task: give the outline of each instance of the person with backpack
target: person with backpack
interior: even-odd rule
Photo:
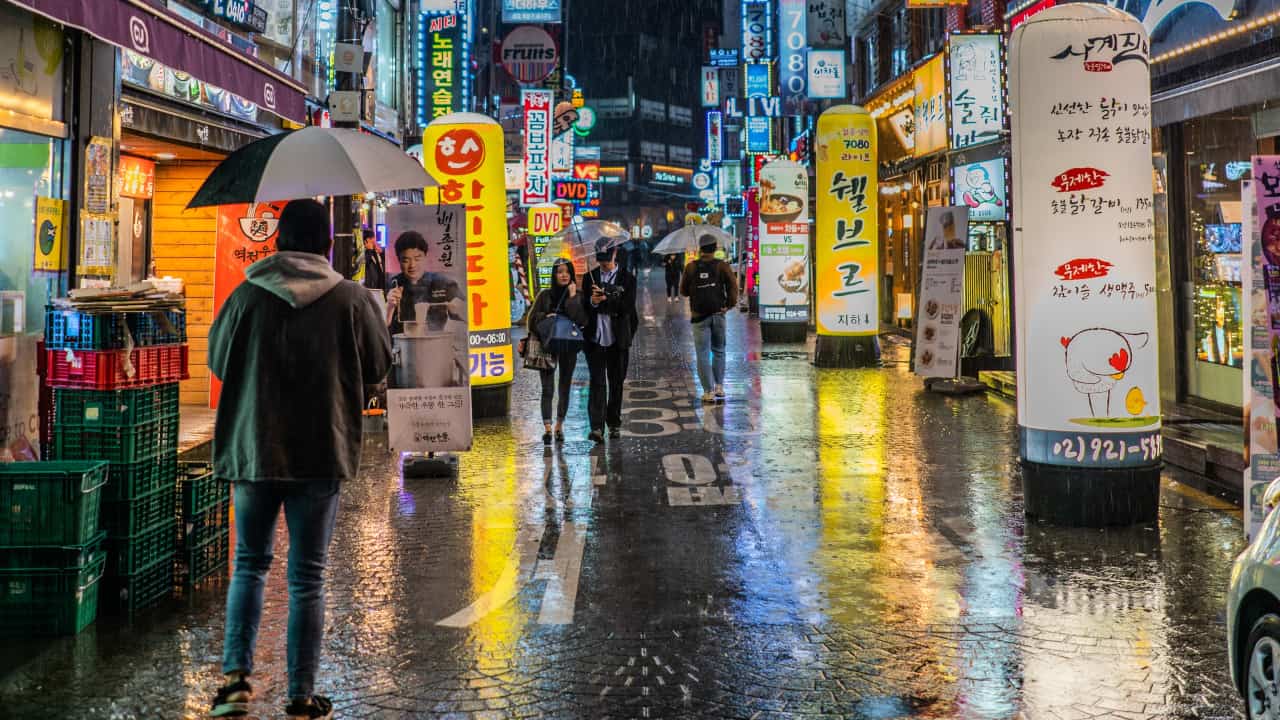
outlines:
[[[550,446],[553,436],[552,411],[558,388],[558,405],[553,437],[557,443],[564,443],[563,424],[568,411],[570,392],[578,354],[583,343],[556,343],[548,331],[558,316],[568,317],[580,330],[589,322],[577,287],[574,266],[567,260],[557,259],[552,269],[552,284],[537,295],[528,317],[528,328],[531,343],[536,339],[539,348],[525,349],[525,366],[539,370],[541,382],[541,411],[544,427],[543,443]],[[556,379],[557,368],[559,373],[558,385]]]
[[[701,399],[706,403],[722,401],[725,396],[723,385],[725,370],[725,313],[738,303],[738,286],[732,267],[726,262],[715,257],[718,246],[713,235],[705,234],[700,237],[700,256],[686,266],[681,283],[681,294],[689,299],[699,377],[704,391]]]

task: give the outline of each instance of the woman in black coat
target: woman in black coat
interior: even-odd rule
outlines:
[[[540,324],[545,318],[563,313],[581,327],[586,325],[588,318],[582,304],[582,297],[578,294],[574,267],[570,262],[560,259],[552,267],[552,286],[539,293],[529,314],[528,327],[530,335],[535,336],[545,345],[546,339],[539,336],[537,330]],[[577,359],[577,351],[557,353],[553,367],[541,370],[541,411],[544,424],[543,443],[549,446],[553,436],[552,414],[553,399],[558,387],[558,411],[554,428],[554,437],[557,443],[564,441],[563,423],[568,411],[569,396]],[[560,374],[558,384],[556,378],[557,368]]]

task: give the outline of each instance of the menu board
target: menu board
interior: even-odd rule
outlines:
[[[1161,459],[1154,223],[1152,198],[1150,81],[1147,37],[1143,26],[1126,13],[1103,5],[1069,4],[1046,10],[1019,26],[1012,36],[1010,97],[1013,121],[1014,251],[1016,286],[1018,412],[1025,460],[1043,464],[1099,468],[1151,466]]]
[[[968,240],[968,208],[964,206],[929,208],[927,214],[924,241],[924,267],[920,285],[916,339],[914,345],[915,372],[922,377],[952,378],[959,375],[958,363],[960,339],[959,324],[963,309],[965,257]]]
[[[765,165],[760,172],[759,191],[759,233],[760,239],[759,310],[761,322],[794,323],[807,323],[809,318],[809,230],[808,179],[805,167],[789,160],[778,160]]]

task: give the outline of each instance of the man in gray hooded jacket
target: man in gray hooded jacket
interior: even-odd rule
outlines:
[[[243,717],[250,712],[254,644],[262,611],[265,577],[271,563],[277,518],[283,505],[289,536],[288,583],[290,596],[287,647],[289,698],[286,716],[310,720],[332,717],[332,703],[313,693],[324,624],[323,574],[337,510],[340,481],[355,478],[360,464],[364,386],[379,384],[387,374],[391,359],[390,339],[379,308],[368,290],[336,273],[329,265],[330,231],[326,209],[313,200],[290,201],[280,216],[277,253],[246,268],[246,279],[231,295],[213,323],[209,338],[209,368],[223,383],[217,412],[214,445],[214,467],[217,478],[234,483],[237,538],[234,574],[228,592],[223,661],[224,684],[214,701],[209,717]]]

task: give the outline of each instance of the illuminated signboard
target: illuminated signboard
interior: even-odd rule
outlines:
[[[747,151],[751,153],[772,153],[772,122],[770,118],[761,116],[746,117],[745,128],[747,139]]]
[[[807,57],[809,97],[816,99],[842,99],[846,97],[845,67],[845,54],[843,50],[810,50]]]
[[[625,166],[601,166],[599,170],[602,184],[612,185],[625,183],[627,179],[627,171]]]
[[[737,67],[739,63],[739,52],[737,48],[709,48],[709,65],[716,67]]]
[[[248,0],[207,0],[204,4],[207,11],[212,17],[225,20],[231,24],[255,33],[265,33],[267,29],[268,15],[267,10]]]
[[[522,93],[522,104],[524,112],[525,146],[524,156],[525,182],[521,192],[521,205],[526,206],[548,203],[552,198],[552,171],[550,153],[553,93],[549,90],[525,89]]]
[[[708,66],[701,69],[701,94],[703,107],[714,107],[718,106],[720,98],[719,71],[717,68]]]
[[[965,164],[953,168],[954,205],[968,207],[970,222],[1002,222],[1008,217],[1008,206],[1006,188],[1006,170],[1005,159],[997,158],[989,161]]]
[[[561,23],[561,0],[502,0],[502,21],[509,24],[524,23]]]
[[[420,121],[426,121],[462,110],[462,101],[465,96],[462,91],[463,78],[458,53],[463,43],[463,18],[456,14],[424,14],[420,15],[419,30],[419,41],[422,45],[420,56],[425,60],[424,69],[419,80],[418,103]]]
[[[746,98],[764,98],[772,95],[771,71],[772,63],[753,63],[744,65],[746,93]]]
[[[684,185],[687,181],[679,174],[668,171],[660,170],[654,170],[652,183],[658,184],[671,185],[675,186]]]
[[[714,163],[722,162],[723,157],[723,149],[722,136],[723,132],[722,121],[722,114],[718,111],[709,111],[706,116],[706,138],[707,158]]]
[[[924,65],[917,68],[913,74],[914,92],[913,107],[915,118],[914,134],[916,155],[923,156],[946,148],[948,144],[946,101],[946,79],[943,55],[939,54]]]
[[[798,115],[802,113],[807,92],[806,58],[807,38],[806,23],[807,13],[806,0],[778,0],[779,4],[780,37],[781,45],[780,49],[779,92],[789,115]]]
[[[950,41],[951,144],[954,150],[1000,139],[1003,128],[1003,73],[999,34],[952,34]]]
[[[773,35],[773,7],[772,0],[742,0],[741,8],[742,22],[742,62],[747,63],[757,63],[774,58]]]
[[[154,196],[155,176],[155,163],[145,159],[121,154],[117,169],[117,191],[119,195],[137,199],[149,199]]]

